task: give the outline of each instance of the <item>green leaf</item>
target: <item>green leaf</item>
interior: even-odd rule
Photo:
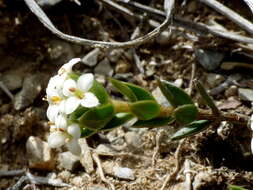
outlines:
[[[120,126],[133,118],[134,118],[134,115],[130,113],[119,113],[115,115],[106,125],[106,126],[101,129],[101,130],[105,131],[113,129]]]
[[[189,104],[193,104],[193,102],[190,96],[183,90],[173,85],[167,81],[158,79],[158,83],[159,87],[166,98],[169,101],[172,106],[176,107],[182,105]]]
[[[129,101],[133,102],[137,101],[137,98],[130,88],[126,85],[125,84],[125,83],[115,79],[111,78],[110,81],[113,85],[118,91],[129,99]]]
[[[112,104],[108,103],[109,104],[102,105],[98,107],[92,108],[90,109],[79,118],[79,124],[80,124],[82,128],[87,128],[93,130],[98,130],[104,127],[108,121],[110,121],[114,114],[114,109]]]
[[[80,117],[86,112],[90,109],[88,108],[84,108],[86,107],[79,106],[74,112],[70,114],[70,121],[75,122],[77,122]]]
[[[199,121],[195,121],[187,125],[186,125],[175,133],[171,138],[173,140],[178,140],[186,137],[191,136],[200,132],[207,128],[209,123],[211,123],[207,120],[197,120]]]
[[[131,111],[138,119],[143,120],[149,120],[154,118],[159,115],[160,111],[160,105],[155,102],[156,101],[150,100],[142,100],[144,101],[139,101],[129,104],[130,106]]]
[[[98,82],[95,80],[94,79],[93,84],[90,90],[88,90],[96,95],[96,96],[99,100],[100,104],[105,104],[109,102],[110,100],[110,98],[107,92],[103,86]]]
[[[174,110],[173,115],[178,123],[185,124],[189,123],[193,121],[197,118],[198,112],[198,110],[196,106],[192,104],[187,104],[189,105],[182,105],[178,107]]]
[[[114,79],[110,79],[111,82],[115,88],[129,99],[129,101],[134,102],[141,100],[151,100],[155,101],[154,97],[147,91],[144,89],[136,85],[130,83],[124,82]]]
[[[129,83],[124,82],[126,86],[130,88],[137,98],[139,100],[151,100],[156,101],[154,97],[146,90],[136,85]]]
[[[240,186],[234,185],[229,184],[228,187],[229,190],[249,190],[247,189],[246,189]]]
[[[91,136],[96,133],[96,131],[85,128],[82,128],[81,131],[81,137],[82,137],[86,138]]]
[[[135,125],[131,126],[134,128],[152,128],[164,126],[168,125],[175,121],[176,120],[172,117],[169,117],[165,118],[156,118],[149,120],[140,120],[133,124]]]

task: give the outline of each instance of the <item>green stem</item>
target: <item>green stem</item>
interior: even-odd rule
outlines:
[[[127,112],[131,113],[131,109],[129,105],[130,103],[131,105],[131,103],[123,101],[117,100],[112,100],[112,104],[114,105],[115,111],[117,113],[129,113]],[[172,107],[168,107],[160,106],[160,112],[158,116],[156,117],[167,117],[171,116],[174,110],[174,108]]]

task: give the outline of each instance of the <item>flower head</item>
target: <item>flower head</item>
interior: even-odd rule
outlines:
[[[80,147],[77,140],[81,137],[81,130],[79,125],[70,120],[70,114],[72,113],[80,106],[88,108],[91,108],[99,105],[99,101],[95,94],[89,91],[93,87],[94,78],[93,74],[89,73],[81,75],[74,73],[72,69],[74,65],[80,61],[79,57],[71,60],[60,68],[57,75],[53,76],[49,81],[48,85],[46,89],[47,98],[49,105],[47,112],[47,116],[49,120],[50,128],[50,134],[48,138],[48,142],[50,147],[54,148],[58,148],[64,145],[74,154],[80,154]]]

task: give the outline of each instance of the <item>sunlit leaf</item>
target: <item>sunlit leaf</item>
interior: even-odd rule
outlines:
[[[135,123],[134,124],[132,127],[137,128],[142,128],[146,127],[149,128],[153,128],[165,126],[170,124],[176,120],[172,117],[168,117],[166,118],[156,118],[149,120],[139,120]]]
[[[129,101],[133,102],[137,101],[137,98],[130,88],[123,82],[112,78],[111,77],[110,81],[113,85],[118,91],[129,99]]]
[[[178,107],[174,110],[173,115],[178,123],[185,124],[189,123],[193,121],[197,118],[198,112],[198,110],[196,106],[192,104],[187,104],[189,105],[182,105]]]
[[[195,121],[187,125],[186,125],[175,133],[171,138],[173,140],[178,140],[186,137],[191,136],[200,132],[207,128],[210,122],[207,120],[197,120],[199,121]]]
[[[112,104],[109,103],[98,107],[92,108],[89,110],[79,118],[79,124],[80,124],[82,128],[87,128],[93,130],[98,130],[104,127],[108,121],[110,121],[114,114],[114,109],[112,105]]]
[[[149,120],[154,118],[158,116],[160,112],[160,105],[155,102],[156,101],[150,100],[145,100],[143,101],[138,101],[130,104],[130,108],[132,112],[138,119],[143,120]]]
[[[85,107],[79,106],[74,112],[70,114],[70,120],[74,122],[78,121],[78,120],[85,112],[89,110],[89,109]]]
[[[229,184],[228,187],[229,190],[249,190],[240,186],[234,185]]]
[[[124,82],[114,79],[110,79],[111,82],[115,88],[129,99],[129,101],[133,102],[141,100],[153,100],[155,101],[154,97],[146,90],[136,85],[130,83]]]
[[[122,125],[133,118],[134,118],[134,115],[130,113],[119,113],[115,115],[106,125],[106,126],[101,129],[101,130],[105,131],[113,129]]]
[[[95,94],[96,96],[99,100],[100,104],[105,104],[109,102],[110,98],[107,92],[103,86],[98,82],[95,79],[93,82],[93,85],[89,91]]]
[[[172,106],[176,107],[182,105],[189,104],[193,104],[193,102],[190,96],[183,90],[168,82],[169,81],[162,80],[158,80],[159,87],[166,98]]]

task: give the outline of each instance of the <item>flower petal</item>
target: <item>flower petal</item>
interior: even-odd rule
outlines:
[[[82,99],[81,100],[81,104],[84,108],[85,107],[89,108],[94,107],[99,105],[99,101],[97,97],[92,93],[90,92],[88,92],[84,94],[84,98]]]
[[[78,145],[78,140],[73,138],[74,139],[72,139],[67,143],[67,147],[71,153],[79,156],[81,152],[81,148],[79,144]]]
[[[67,120],[66,116],[65,116],[62,114],[58,115],[55,119],[55,123],[56,127],[60,129],[65,130],[67,129]]]
[[[48,138],[48,143],[51,148],[58,148],[65,144],[66,139],[67,137],[65,133],[58,131],[51,133]]]
[[[48,110],[47,108],[47,113],[46,114],[49,120],[50,121],[54,123],[57,116],[59,112],[59,106],[57,105],[49,105]]]
[[[74,139],[77,139],[81,137],[81,131],[79,125],[75,124],[71,124],[73,125],[68,126],[67,131]]]
[[[64,73],[68,73],[72,72],[72,67],[77,63],[81,61],[81,59],[79,58],[75,58],[71,59],[68,63],[65,64],[59,69],[58,74],[61,75]]]
[[[80,100],[81,101],[79,98],[75,97],[70,97],[66,100],[65,105],[65,112],[66,114],[70,114],[76,110],[80,104]]]
[[[77,81],[77,85],[78,89],[83,90],[81,91],[86,92],[92,87],[94,78],[93,74],[89,73],[85,74],[84,74],[79,77]]]
[[[76,83],[73,79],[69,79],[65,81],[63,85],[63,91],[62,89],[63,95],[68,97],[74,94],[74,93],[76,89]]]

